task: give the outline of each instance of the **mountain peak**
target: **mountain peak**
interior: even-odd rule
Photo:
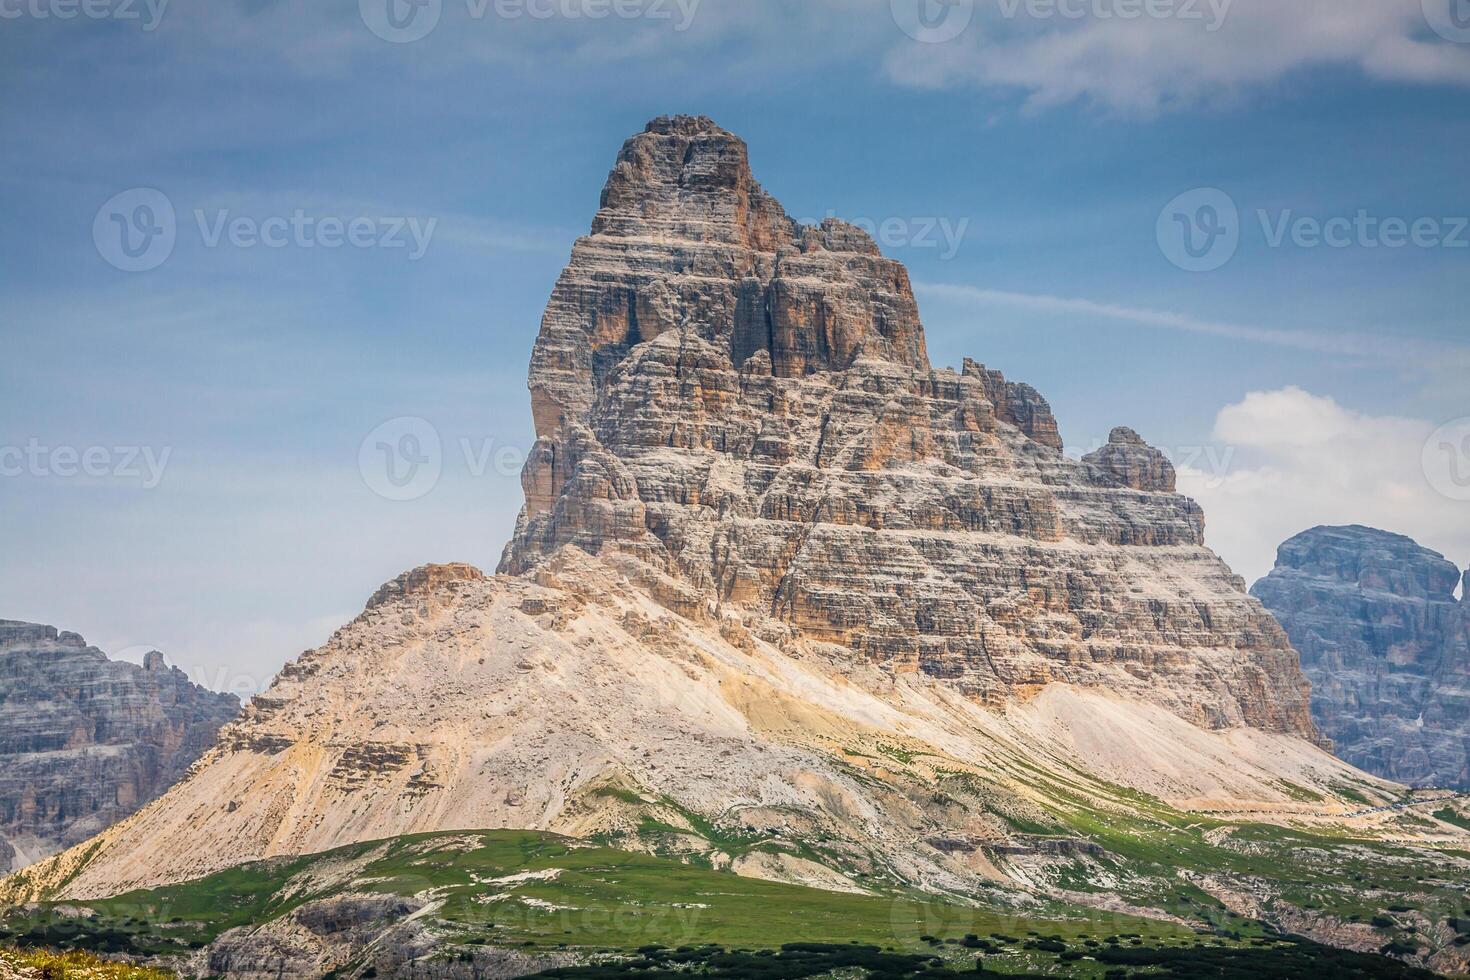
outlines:
[[[692,135],[709,134],[717,134],[734,139],[739,139],[720,127],[710,117],[703,115],[672,114],[657,117],[649,121],[643,132],[667,135],[674,134]]]
[[[1279,573],[1295,572],[1364,588],[1390,592],[1399,595],[1451,601],[1461,577],[1459,568],[1440,553],[1423,546],[1408,536],[1362,525],[1318,526],[1299,533],[1279,546],[1276,567]]]
[[[624,143],[588,235],[579,241],[549,300],[532,358],[529,383],[538,438],[522,475],[527,500],[500,568],[515,575],[543,568],[567,547],[620,562],[683,613],[737,617],[761,635],[780,632],[847,649],[853,659],[941,679],[979,700],[1005,700],[1060,681],[1136,692],[1201,725],[1246,725],[1312,736],[1304,683],[1282,631],[1203,542],[1203,517],[1196,504],[1176,494],[1174,467],[1130,429],[1116,429],[1108,445],[1082,462],[1065,458],[1052,412],[1040,394],[968,359],[961,372],[930,368],[917,304],[904,265],[881,255],[865,233],[839,220],[799,227],[753,178],[745,143],[704,117],[664,117]]]

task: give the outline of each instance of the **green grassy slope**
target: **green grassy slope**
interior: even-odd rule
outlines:
[[[201,947],[232,927],[267,923],[317,899],[346,895],[400,896],[434,903],[431,916],[447,957],[481,946],[581,951],[589,964],[556,974],[565,978],[620,976],[637,966],[643,978],[679,975],[798,977],[826,975],[940,978],[973,975],[978,958],[989,973],[1083,977],[1220,975],[1329,975],[1351,977],[1427,977],[1387,959],[1337,952],[1253,929],[1205,935],[1179,924],[1056,906],[1016,913],[971,907],[907,893],[844,894],[746,878],[675,860],[528,831],[427,834],[344,847],[319,855],[247,864],[196,881],[89,902],[46,903],[12,911],[0,918],[0,941],[22,945],[176,956]]]
[[[191,882],[86,902],[42,903],[0,918],[0,938],[65,946],[75,940],[100,947],[174,953],[207,943],[229,927],[272,920],[311,900],[347,892],[409,896],[429,894],[443,905],[436,914],[457,940],[517,945],[528,943],[620,950],[656,943],[675,946],[695,942],[770,949],[788,942],[865,942],[904,948],[919,948],[931,930],[940,938],[1030,929],[1073,939],[1094,929],[1085,918],[1049,922],[902,894],[887,896],[836,893],[793,885],[745,878],[673,860],[531,832],[495,831],[420,835],[347,846],[320,855],[247,864]],[[1131,917],[1107,917],[1121,929],[1161,941],[1193,934],[1179,926]]]

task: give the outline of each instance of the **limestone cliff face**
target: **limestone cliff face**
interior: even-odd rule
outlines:
[[[931,368],[908,275],[859,229],[831,219],[814,228],[795,224],[751,176],[744,143],[705,118],[658,119],[624,145],[602,195],[601,208],[553,291],[532,358],[530,382],[538,440],[522,475],[527,500],[501,570],[516,575],[537,568],[564,546],[635,558],[679,611],[739,618],[766,637],[792,633],[839,645],[863,661],[947,679],[972,698],[996,701],[1059,681],[1139,693],[1202,726],[1248,726],[1312,736],[1305,684],[1285,634],[1203,542],[1203,516],[1194,502],[1176,494],[1171,465],[1130,429],[1119,428],[1105,448],[1080,461],[1064,456],[1055,420],[1041,395],[967,359],[960,371]]]
[[[1304,669],[1313,686],[1312,712],[1323,733],[1334,741],[1339,756],[1370,772],[1412,785],[1470,787],[1470,606],[1454,597],[1460,571],[1442,556],[1403,536],[1360,526],[1312,528],[1280,546],[1275,569],[1251,589],[1279,619],[1300,652]]]
[[[183,672],[166,666],[160,653],[150,654],[143,666],[111,661],[75,634],[40,625],[0,620],[0,870],[15,869],[91,836],[164,792],[210,747],[219,728],[239,711],[239,701],[232,695],[211,693],[189,682]]]

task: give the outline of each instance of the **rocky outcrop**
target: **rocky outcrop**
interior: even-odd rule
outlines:
[[[1407,537],[1361,526],[1313,528],[1280,545],[1275,569],[1251,589],[1282,623],[1301,655],[1303,669],[1312,683],[1312,714],[1341,757],[1370,772],[1415,786],[1451,786],[1470,790],[1470,606],[1454,596],[1461,574],[1451,562]]]
[[[368,602],[367,608],[371,609],[405,596],[431,597],[443,589],[453,590],[457,583],[481,580],[486,576],[479,569],[464,563],[452,563],[422,566],[401,575],[381,587]]]
[[[959,371],[931,367],[907,273],[857,228],[832,219],[812,228],[794,223],[751,176],[745,144],[704,117],[658,119],[624,145],[602,195],[601,208],[554,288],[533,353],[529,383],[538,438],[522,476],[527,501],[500,570],[525,575],[567,546],[634,559],[673,609],[738,619],[764,636],[792,633],[842,646],[855,659],[944,679],[972,698],[995,703],[1062,682],[1124,690],[1155,701],[1197,724],[1222,728],[1242,725],[1312,736],[1305,684],[1285,635],[1204,542],[1201,510],[1175,491],[1173,466],[1129,428],[1116,429],[1108,445],[1080,462],[1065,456],[1051,410],[1038,392],[967,359]]]
[[[240,702],[232,695],[211,693],[191,683],[181,670],[168,667],[160,653],[148,653],[143,666],[112,661],[77,635],[34,624],[0,620],[0,870],[17,868],[81,841],[131,813],[169,788],[214,741],[218,729],[238,712]]]
[[[1133,429],[1119,426],[1111,432],[1108,444],[1083,458],[1084,463],[1089,464],[1099,471],[1102,479],[1115,481],[1115,485],[1136,490],[1172,493],[1176,492],[1176,473],[1174,467],[1161,451],[1148,445]]]

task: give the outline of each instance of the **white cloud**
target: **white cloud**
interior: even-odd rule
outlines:
[[[1222,474],[1181,466],[1180,489],[1200,502],[1207,516],[1207,541],[1240,575],[1253,582],[1271,569],[1277,545],[1298,532],[1319,525],[1362,524],[1407,535],[1463,566],[1470,560],[1470,504],[1445,497],[1430,484],[1422,460],[1424,445],[1438,423],[1418,419],[1366,415],[1293,386],[1279,390],[1252,393],[1218,412],[1212,437],[1228,450],[1219,456],[1231,462]]]
[[[1065,7],[1088,12],[1081,18],[1028,16],[1026,10],[1049,7],[1026,0],[1007,0],[974,23],[957,39],[941,44],[907,44],[895,47],[885,62],[889,76],[903,83],[936,87],[969,84],[1026,91],[1028,106],[1038,109],[1082,100],[1122,113],[1149,115],[1184,105],[1219,102],[1279,81],[1295,71],[1316,67],[1352,67],[1371,78],[1394,82],[1470,85],[1470,45],[1449,43],[1431,33],[1421,0],[1220,0],[1169,6],[1197,11],[1200,17],[1098,17],[1096,11],[1124,10],[1125,0],[1069,0]],[[1223,7],[1217,29],[1209,29]],[[1015,17],[1002,13],[1019,5]]]
[[[976,86],[1021,94],[1032,109],[1081,101],[1122,113],[1148,115],[1178,107],[1230,101],[1310,68],[1350,68],[1372,79],[1403,83],[1470,85],[1470,44],[1447,42],[1430,29],[1422,0],[645,0],[630,6],[644,17],[588,16],[577,11],[610,8],[577,0],[536,0],[537,15],[497,16],[497,2],[444,2],[434,30],[420,42],[392,45],[369,31],[355,4],[175,0],[149,45],[170,44],[195,68],[254,74],[276,83],[282,71],[316,81],[360,80],[363,69],[382,79],[408,71],[416,85],[438,75],[481,72],[486,65],[519,70],[539,84],[577,91],[615,75],[618,86],[654,86],[684,94],[731,85],[787,85],[801,75],[825,76],[845,64],[904,85],[927,87]],[[900,25],[915,3],[934,11],[970,12],[958,36],[938,44],[913,40]],[[1190,16],[1123,18],[1119,12],[1160,6],[1188,11]],[[103,57],[105,49],[77,43],[68,50],[77,61]],[[1036,9],[1077,11],[1084,16],[1035,16]],[[513,11],[530,9],[518,1],[504,6]]]

